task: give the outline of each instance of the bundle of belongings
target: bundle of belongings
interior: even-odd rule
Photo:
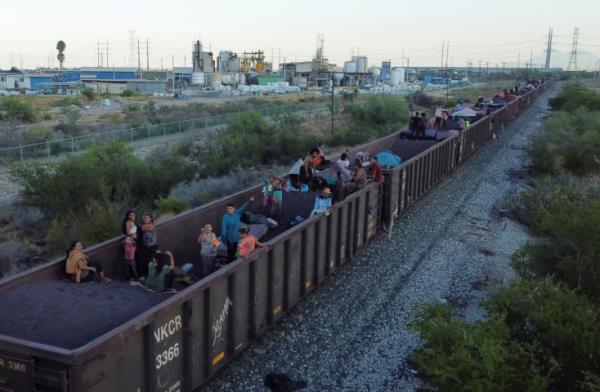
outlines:
[[[377,159],[379,164],[383,166],[391,167],[395,167],[400,165],[402,161],[400,157],[389,150],[385,150],[378,153],[377,154]]]

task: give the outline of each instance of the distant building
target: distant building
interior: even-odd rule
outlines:
[[[25,88],[25,73],[15,68],[11,68],[10,70],[6,71],[0,71],[0,88],[10,90],[19,90]]]
[[[142,95],[163,94],[166,90],[166,81],[144,80],[128,80],[127,83],[127,89],[135,92]]]

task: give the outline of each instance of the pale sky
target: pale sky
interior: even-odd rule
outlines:
[[[150,67],[160,67],[162,58],[164,67],[171,67],[171,55],[175,55],[175,66],[184,66],[184,55],[189,67],[193,42],[198,38],[217,55],[219,50],[248,51],[263,49],[269,62],[273,53],[274,61],[310,60],[315,52],[317,34],[323,34],[325,39],[324,51],[329,60],[340,65],[354,53],[369,56],[369,65],[379,65],[382,60],[391,59],[394,66],[402,65],[402,54],[409,58],[411,65],[440,65],[443,40],[450,40],[449,65],[465,66],[469,60],[477,67],[478,62],[511,66],[516,64],[520,52],[522,65],[528,61],[532,50],[535,64],[543,62],[549,28],[554,27],[554,50],[569,54],[574,26],[580,27],[579,50],[600,58],[600,1],[586,0],[555,1],[549,0],[512,0],[477,2],[460,0],[442,1],[423,0],[416,2],[373,0],[355,1],[306,0],[290,2],[269,0],[189,1],[177,0],[163,1],[151,0],[139,1],[109,0],[90,2],[70,0],[39,1],[31,0],[0,0],[0,68],[5,69],[12,65],[28,67],[57,65],[55,45],[60,38],[67,43],[65,67],[96,66],[98,39],[104,56],[108,39],[109,66],[137,65],[137,37],[142,41],[142,64],[145,65],[145,40],[149,39]],[[132,63],[130,56],[129,31],[135,31],[135,55]],[[586,56],[579,61],[579,67],[593,67],[596,59]]]

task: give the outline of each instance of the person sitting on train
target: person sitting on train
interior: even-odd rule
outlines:
[[[148,276],[145,283],[145,288],[149,291],[154,291],[161,292],[165,291],[171,293],[175,293],[176,291],[173,286],[175,275],[174,268],[175,270],[175,262],[172,253],[169,251],[163,252],[157,251],[148,267]]]
[[[261,242],[256,239],[249,231],[248,227],[241,227],[239,230],[239,235],[241,239],[239,243],[238,250],[239,256],[246,259],[253,253],[256,248],[266,247],[268,245]]]
[[[419,112],[417,111],[411,118],[409,124],[409,130],[415,133],[417,132],[420,126],[421,121]]]
[[[106,277],[100,265],[99,264],[90,262],[88,258],[84,253],[82,244],[79,240],[75,240],[67,252],[66,267],[65,269],[67,274],[69,274],[76,283],[89,282],[96,280],[100,282],[104,281],[110,283],[110,279]]]
[[[345,168],[343,169],[348,169],[350,165],[350,163],[348,159],[348,155],[347,152],[343,152],[340,157],[336,162],[336,164],[340,167]]]
[[[351,181],[353,176],[351,170],[350,172],[349,167],[349,163],[346,158],[346,161],[348,165],[345,165],[343,161],[338,160],[335,165],[336,173],[341,175],[341,179],[344,181]],[[343,153],[342,156],[344,155]]]
[[[315,199],[315,203],[313,209],[310,214],[312,216],[321,213],[327,213],[332,204],[331,194],[331,190],[326,186],[319,195]]]
[[[237,210],[234,204],[229,204],[226,208],[226,212],[222,218],[221,229],[221,240],[225,243],[227,250],[228,262],[231,262],[235,260],[235,255],[237,250],[239,239],[239,232],[241,215],[249,208],[250,204],[254,201],[254,197],[252,197]]]
[[[372,176],[374,182],[383,182],[384,178],[381,166],[378,162],[378,160],[377,156],[373,155],[370,158],[370,163]]]

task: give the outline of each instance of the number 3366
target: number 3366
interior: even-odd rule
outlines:
[[[170,347],[166,350],[156,356],[156,369],[159,369],[167,364],[175,358],[179,356],[180,352],[178,343],[176,343],[176,344]]]

